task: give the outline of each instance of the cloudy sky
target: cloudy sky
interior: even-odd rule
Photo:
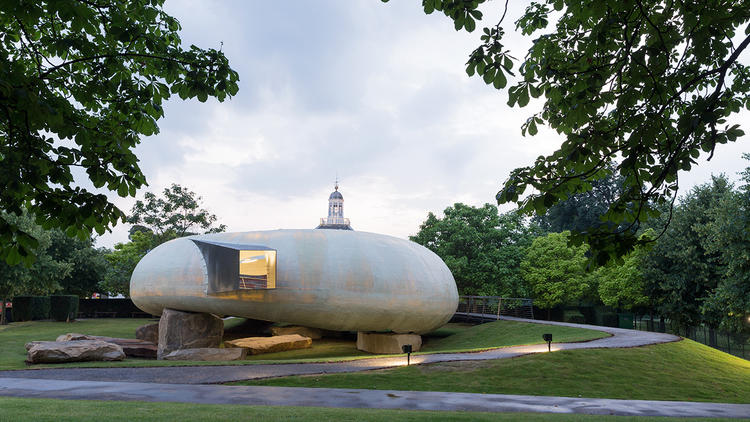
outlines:
[[[207,208],[233,231],[315,227],[327,211],[327,200],[337,174],[345,201],[345,213],[355,229],[405,237],[415,233],[429,211],[437,213],[457,201],[477,206],[491,201],[511,169],[531,163],[538,155],[552,152],[562,140],[556,133],[542,130],[536,137],[521,137],[520,126],[539,104],[511,110],[506,104],[508,96],[465,74],[464,65],[471,50],[478,45],[480,35],[453,31],[452,22],[440,14],[425,15],[418,0],[393,0],[385,5],[378,0],[294,1],[219,1],[167,0],[165,10],[181,21],[183,42],[204,47],[222,47],[241,79],[239,94],[225,103],[172,100],[166,105],[166,117],[160,121],[161,133],[144,139],[136,151],[150,186],[138,193],[139,200],[145,191],[159,192],[174,182],[198,192]],[[747,165],[739,156],[750,149],[744,139],[732,145],[718,146],[712,162],[680,177],[686,188],[723,171],[732,178]],[[127,226],[121,224],[97,240],[100,247],[127,241]],[[522,57],[529,41],[510,33],[508,45]],[[483,10],[490,22],[499,18],[501,3],[496,1]],[[128,213],[136,199],[110,196],[117,206]],[[514,22],[522,10],[512,5],[506,22]]]

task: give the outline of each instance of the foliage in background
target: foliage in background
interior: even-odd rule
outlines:
[[[441,257],[453,274],[460,294],[469,295],[492,295],[516,297],[526,297],[528,292],[519,273],[520,265],[524,252],[538,231],[534,225],[529,225],[520,214],[514,212],[498,215],[497,206],[486,204],[479,208],[459,203],[444,209],[444,217],[440,218],[431,213],[421,225],[419,232],[409,239],[428,248]]]
[[[181,186],[173,183],[170,187],[164,189],[162,198],[150,192],[145,192],[144,201],[138,200],[133,207],[130,215],[126,220],[138,231],[149,230],[154,233],[155,241],[159,244],[176,237],[181,237],[193,234],[192,229],[197,227],[207,233],[222,232],[226,230],[226,226],[222,224],[217,227],[211,227],[216,222],[217,217],[201,207],[201,197]]]
[[[721,198],[719,203],[709,211],[711,221],[702,228],[706,234],[705,247],[710,254],[718,254],[720,263],[726,271],[718,281],[716,288],[704,301],[703,310],[705,314],[720,316],[720,328],[733,332],[750,332],[750,166],[741,173],[744,183],[739,189]],[[750,154],[743,154],[744,158],[750,160]]]
[[[595,276],[598,281],[598,295],[603,304],[616,309],[625,309],[629,310],[649,308],[652,303],[651,298],[645,294],[645,282],[642,271],[643,261],[649,252],[647,246],[638,245],[635,249],[624,256],[622,263],[612,262],[596,270]],[[654,237],[654,230],[649,230],[641,236]]]
[[[537,135],[539,125],[547,125],[565,139],[557,151],[511,173],[496,197],[499,203],[516,202],[524,212],[542,214],[559,201],[594,188],[594,182],[608,176],[610,167],[615,167],[624,180],[621,192],[602,217],[607,223],[573,236],[578,243],[588,242],[597,261],[603,262],[613,255],[622,256],[636,245],[639,222],[656,216],[674,201],[679,185],[677,172],[690,170],[701,156],[712,156],[716,145],[734,141],[745,133],[738,126],[727,121],[743,108],[750,108],[750,70],[739,60],[750,44],[750,9],[744,1],[720,0],[705,2],[666,2],[659,0],[588,0],[539,0],[530,3],[514,27],[534,41],[529,51],[512,51],[504,45],[506,9],[496,24],[481,29],[481,45],[472,52],[465,69],[470,76],[475,74],[497,89],[507,89],[510,106],[526,107],[532,98],[539,98],[539,110],[527,119],[521,134]],[[486,0],[461,1],[423,0],[424,13],[439,11],[452,20],[456,30],[474,31],[484,14],[478,9]],[[516,68],[515,57],[524,57]]]
[[[592,274],[586,272],[587,259],[585,255],[588,248],[584,245],[576,246],[569,245],[570,232],[566,231],[562,233],[550,233],[545,236],[535,238],[528,249],[520,267],[521,275],[533,294],[534,304],[539,307],[548,310],[548,319],[550,309],[561,304],[572,304],[591,295],[595,286],[595,280]]]
[[[592,227],[597,228],[606,223],[601,221],[599,217],[613,204],[622,190],[622,177],[614,173],[612,168],[611,172],[601,179],[592,181],[592,190],[575,194],[553,205],[543,215],[534,215],[531,220],[539,225],[541,229],[547,232],[562,232],[567,230],[573,232],[585,232]]]
[[[51,240],[50,246],[47,250],[48,254],[57,261],[70,263],[71,267],[70,273],[59,280],[61,293],[70,294],[82,297],[89,297],[94,293],[100,291],[98,285],[104,278],[108,265],[105,255],[109,251],[104,248],[94,248],[92,239],[83,240],[69,237],[59,229],[53,229],[48,232]]]
[[[646,283],[645,293],[654,300],[659,313],[669,318],[672,323],[680,327],[695,326],[704,323],[712,327],[718,327],[722,316],[717,312],[704,312],[703,302],[715,289],[727,271],[721,257],[721,251],[707,249],[707,233],[702,229],[712,221],[711,214],[719,209],[726,199],[733,195],[732,186],[723,176],[713,177],[711,182],[695,187],[681,199],[680,203],[674,210],[669,228],[658,240],[651,251],[643,261],[643,276]]]
[[[21,295],[45,295],[60,289],[60,281],[69,275],[72,269],[72,264],[54,259],[47,251],[51,244],[50,233],[35,223],[35,219],[22,210],[21,216],[2,212],[2,218],[6,221],[12,221],[15,226],[22,228],[24,232],[29,233],[38,241],[34,253],[37,258],[31,266],[17,265],[11,265],[0,260],[0,324],[5,324],[5,303],[13,297]]]
[[[149,232],[135,232],[131,237],[130,241],[126,243],[119,243],[114,246],[114,250],[106,255],[105,258],[108,263],[108,267],[103,280],[98,285],[99,291],[114,295],[120,294],[129,297],[130,278],[137,264],[146,253],[158,245],[154,234]]]
[[[221,101],[237,93],[238,77],[221,50],[182,46],[179,21],[162,11],[163,0],[31,1],[7,0],[0,9],[0,150],[0,210],[17,215],[32,208],[37,222],[47,229],[58,227],[70,235],[85,239],[94,231],[101,234],[125,216],[105,195],[92,192],[74,183],[72,168],[83,168],[94,187],[115,191],[121,196],[133,196],[146,182],[133,150],[143,137],[158,133],[157,120],[164,116],[163,102],[176,93],[181,99],[195,98],[204,103],[210,95]],[[31,265],[40,240],[12,219],[0,218],[0,259],[11,265],[22,262]]]

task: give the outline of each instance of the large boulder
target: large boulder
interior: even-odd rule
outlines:
[[[371,353],[382,354],[398,354],[403,353],[402,346],[409,344],[412,346],[412,352],[420,351],[422,343],[421,336],[416,334],[377,333],[358,332],[357,339],[357,349]]]
[[[157,357],[157,345],[154,343],[137,339],[129,339],[105,337],[99,337],[97,338],[121,346],[126,356],[143,358],[156,359]]]
[[[269,337],[250,337],[226,341],[224,344],[226,348],[243,348],[247,349],[249,353],[255,355],[257,354],[270,353],[311,347],[312,339],[308,337],[304,337],[297,334],[286,335]]]
[[[115,344],[99,340],[77,340],[73,341],[35,342],[28,350],[26,362],[34,364],[37,363],[54,363],[73,362],[96,361],[117,361],[125,359],[126,356],[121,347]]]
[[[212,314],[187,312],[170,309],[164,309],[158,327],[158,350],[157,354],[159,359],[175,350],[201,348],[218,348],[222,340],[223,334],[223,321]]]
[[[33,347],[38,344],[44,343],[47,341],[30,341],[32,342],[28,342],[25,344],[25,348],[27,352]]]
[[[187,349],[175,350],[161,357],[165,360],[205,361],[222,361],[245,360],[247,353],[247,349],[243,348],[195,348],[193,349]]]
[[[96,336],[89,335],[77,333],[66,333],[68,334],[63,334],[57,337],[56,340],[58,342],[72,341],[85,340],[94,340]]]
[[[298,334],[304,337],[308,337],[313,340],[317,340],[322,338],[322,330],[316,328],[300,326],[274,326],[269,328],[273,336],[278,336],[294,334]]]
[[[122,347],[124,353],[129,357],[134,357],[155,359],[157,356],[157,345],[154,343],[138,339],[133,339],[115,338],[103,336],[98,336],[75,333],[68,333],[63,335],[58,336],[56,342],[90,340],[99,340],[111,343],[116,344]]]
[[[156,344],[158,343],[158,333],[159,323],[151,323],[140,326],[136,329],[136,333],[135,337],[138,339],[150,342]]]

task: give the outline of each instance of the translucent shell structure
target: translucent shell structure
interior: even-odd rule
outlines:
[[[339,331],[389,331],[399,333],[426,333],[445,324],[454,314],[459,299],[453,276],[442,260],[427,248],[410,241],[380,234],[343,230],[276,230],[238,233],[222,233],[185,237],[166,242],[149,252],[137,265],[131,279],[130,293],[133,301],[143,311],[159,316],[165,308],[288,323]]]

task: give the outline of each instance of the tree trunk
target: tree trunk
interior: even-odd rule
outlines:
[[[5,314],[6,312],[6,299],[4,298],[0,298],[1,302],[0,307],[0,325],[7,325],[8,322],[7,322]]]
[[[650,316],[648,325],[647,330],[650,331],[656,331],[655,329],[654,320],[654,316],[653,311],[650,311]]]
[[[547,311],[547,320],[550,321],[551,319],[551,308],[548,308]]]

